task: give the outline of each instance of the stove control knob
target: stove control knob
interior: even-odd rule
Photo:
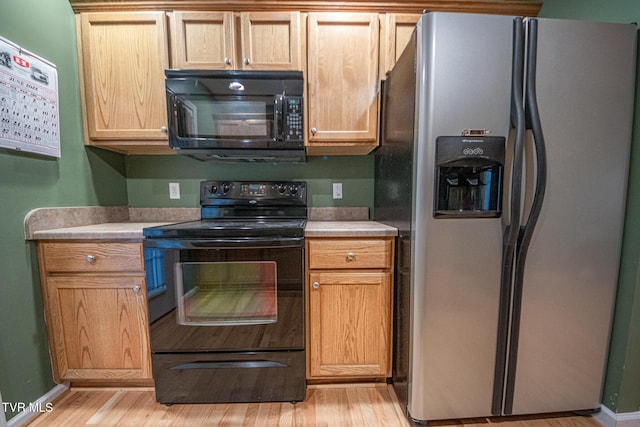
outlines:
[[[298,187],[294,185],[292,185],[289,187],[289,191],[291,195],[295,195],[298,191]]]
[[[223,183],[222,186],[222,190],[223,194],[225,194],[229,192],[230,188],[230,184],[226,183]]]
[[[280,194],[284,194],[286,190],[286,186],[283,184],[277,184],[277,190]]]
[[[212,194],[216,194],[218,190],[218,186],[214,184],[215,185],[211,185],[210,189],[210,193]]]

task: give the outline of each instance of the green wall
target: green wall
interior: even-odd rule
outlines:
[[[31,402],[49,391],[54,386],[48,351],[37,262],[33,243],[24,242],[23,219],[32,208],[50,206],[123,205],[127,203],[125,168],[122,156],[84,149],[82,142],[74,16],[67,0],[0,0],[0,35],[56,64],[58,73],[61,140],[61,158],[57,159],[0,150],[0,389],[4,402]]]
[[[637,219],[640,215],[640,144],[640,121],[639,117],[640,79],[636,88],[636,110],[632,151],[625,227],[619,284],[605,385],[603,393],[603,403],[614,412],[623,413],[640,411],[640,273],[638,263],[640,256],[640,223]],[[626,23],[640,21],[640,3],[636,0],[544,0],[544,5],[539,16],[546,17],[605,21]]]
[[[306,163],[293,164],[281,163],[238,163],[204,162],[181,155],[177,156],[132,156],[127,159],[127,179],[129,202],[134,207],[162,207],[166,206],[197,207],[199,203],[199,183],[203,180],[305,180],[308,185],[308,201],[311,206],[367,206],[372,210],[373,200],[374,159],[373,155],[365,156],[308,157]],[[169,182],[179,182],[181,187],[181,200],[169,200]],[[343,186],[343,199],[332,199],[332,182],[341,182]]]

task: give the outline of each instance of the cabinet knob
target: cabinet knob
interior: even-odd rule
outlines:
[[[347,259],[350,261],[354,260],[355,258],[355,254],[353,252],[349,252],[347,255]]]
[[[135,293],[139,293],[139,292],[141,288],[141,286],[139,285],[134,285],[132,288],[132,289]]]
[[[249,58],[245,58],[244,60],[244,64],[247,65],[251,64],[250,63],[250,59]]]
[[[91,255],[87,255],[86,258],[85,257],[87,263],[91,263],[95,262],[95,256]]]
[[[315,289],[319,289],[320,285],[319,282],[315,281],[317,282],[313,282],[312,287]]]
[[[224,61],[226,65],[231,65],[231,59],[229,58],[225,58]]]
[[[162,126],[160,129],[161,132],[163,133],[167,133],[167,128],[166,126]]]
[[[312,130],[311,131],[312,135],[315,135],[317,133],[317,129],[314,127],[310,129]]]

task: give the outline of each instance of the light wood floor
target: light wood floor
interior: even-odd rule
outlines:
[[[203,404],[166,406],[155,401],[155,395],[153,389],[82,389],[72,388],[53,404],[53,411],[42,414],[28,426],[125,426],[173,427],[224,426],[260,426],[271,427],[275,426],[386,427],[409,427],[391,387],[384,384],[372,384],[356,386],[313,386],[308,389],[306,400],[295,405],[287,403],[233,404]],[[436,422],[432,426],[477,426],[498,425],[502,427],[601,427],[597,421],[588,417],[558,415],[557,417],[459,420]]]

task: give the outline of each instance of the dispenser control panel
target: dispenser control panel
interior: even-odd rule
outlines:
[[[501,216],[502,194],[505,154],[505,137],[466,135],[464,136],[441,136],[436,139],[436,166],[434,212],[434,218],[493,218]]]

